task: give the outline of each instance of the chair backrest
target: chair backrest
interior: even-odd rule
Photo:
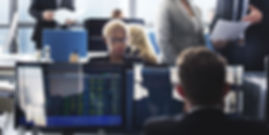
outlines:
[[[148,92],[149,96],[141,100],[137,101],[135,101],[133,108],[134,112],[133,116],[133,126],[136,130],[140,130],[145,122],[149,119],[153,117],[166,116],[172,116],[178,114],[182,112],[183,106],[183,104],[173,99],[172,84],[170,78],[170,72],[168,68],[162,68],[158,67],[156,68],[144,68],[142,72],[143,79],[143,83],[141,85],[148,90]],[[129,89],[132,89],[134,92],[134,85],[135,81],[130,79],[132,78],[134,74],[129,74],[130,81],[133,81],[133,85],[129,84]]]

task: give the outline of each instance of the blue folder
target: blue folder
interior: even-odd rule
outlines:
[[[67,30],[57,30],[47,29],[43,31],[43,35],[42,42],[43,47],[45,46],[49,46],[51,51],[51,57],[54,62],[68,62],[69,60],[70,55],[73,53],[77,53],[80,57],[80,58],[87,57],[88,46],[88,42],[87,40],[88,36],[86,31],[81,30],[77,31]]]

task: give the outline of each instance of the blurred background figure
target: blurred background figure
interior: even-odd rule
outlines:
[[[265,56],[269,54],[269,40],[266,36],[269,31],[268,23],[269,23],[268,15],[269,11],[269,1],[263,0],[240,0],[236,1],[232,0],[218,0],[217,5],[216,15],[211,27],[213,29],[217,20],[222,19],[233,21],[242,21],[249,22],[251,25],[244,34],[243,39],[239,39],[236,41],[213,41],[213,44],[216,50],[220,52],[224,56],[226,57],[231,64],[239,64],[244,65],[247,70],[262,70],[263,68],[264,60]],[[249,8],[248,13],[249,14],[245,15],[240,11],[245,8]],[[250,1],[250,5],[246,4]],[[249,7],[243,7],[247,5]]]
[[[129,40],[130,43],[129,44],[132,51],[132,52],[136,53],[137,50],[138,52],[138,56],[145,62],[151,64],[157,64],[158,62],[157,57],[154,53],[152,48],[151,48],[152,46],[148,38],[147,34],[142,26],[138,25],[130,25],[129,28],[130,35]]]
[[[47,28],[55,28],[57,27],[57,23],[54,19],[54,13],[57,9],[64,8],[71,10],[74,10],[74,1],[72,0],[32,0],[32,2],[30,6],[30,10],[29,11],[32,17],[35,18],[36,22],[35,29],[32,38],[36,45],[36,49],[40,50],[42,46],[42,31]],[[66,25],[70,25],[74,23],[72,20],[66,20]]]
[[[124,15],[121,9],[115,9],[112,13],[111,17],[114,19],[123,19],[124,17]]]
[[[126,52],[128,41],[128,36],[129,34],[128,29],[126,25],[123,21],[117,20],[113,20],[109,22],[108,22],[103,29],[103,36],[108,49],[108,55],[107,57],[103,57],[91,59],[90,63],[91,62],[94,63],[98,62],[99,63],[103,63],[122,64],[131,64],[136,59],[133,57],[129,57],[129,53],[128,55]]]
[[[160,16],[158,20],[157,32],[157,36],[159,41],[159,45],[162,51],[163,58],[163,62],[167,64],[173,65],[179,53],[183,50],[189,47],[196,46],[204,44],[203,25],[201,19],[200,11],[193,5],[190,0],[165,0],[161,8]]]

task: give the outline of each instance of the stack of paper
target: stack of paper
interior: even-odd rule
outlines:
[[[223,20],[219,20],[216,25],[211,35],[211,40],[216,41],[231,41],[239,39],[245,32],[248,27],[249,27],[250,23],[246,22],[235,22]]]
[[[57,10],[54,14],[54,19],[58,24],[63,25],[65,24],[67,20],[69,20],[76,21],[79,17],[78,13],[72,11],[64,8],[62,9]]]

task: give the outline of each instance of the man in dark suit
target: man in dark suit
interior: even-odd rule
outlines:
[[[217,20],[222,19],[233,21],[243,21],[250,22],[251,25],[245,33],[244,38],[244,42],[242,39],[238,39],[238,41],[213,41],[213,46],[214,44],[216,50],[225,56],[228,60],[230,64],[240,64],[244,65],[247,70],[263,70],[264,65],[263,61],[265,56],[269,54],[269,40],[266,36],[269,31],[269,25],[268,27],[269,19],[269,0],[218,0],[216,15],[211,27],[213,29]],[[242,12],[245,7],[249,1],[250,2],[249,11],[247,15]]]
[[[57,27],[57,24],[54,19],[54,11],[55,11],[60,8],[66,8],[70,10],[74,10],[74,1],[72,0],[32,0],[32,3],[30,7],[30,14],[36,19],[36,23],[33,36],[32,38],[34,42],[35,41],[37,49],[41,49],[42,45],[41,46],[42,40],[42,31],[47,28],[53,28]],[[75,22],[72,21],[74,20],[66,20],[66,25],[70,25]]]
[[[180,83],[178,87],[178,92],[183,98],[186,107],[186,113],[177,117],[163,118],[151,120],[147,123],[146,123],[144,131],[145,135],[268,135],[269,133],[265,125],[255,122],[247,121],[242,119],[229,117],[223,113],[223,102],[225,94],[229,91],[229,87],[225,80],[226,71],[225,68],[226,67],[225,60],[219,55],[203,47],[197,47],[185,50],[180,56],[178,60],[178,64]]]

